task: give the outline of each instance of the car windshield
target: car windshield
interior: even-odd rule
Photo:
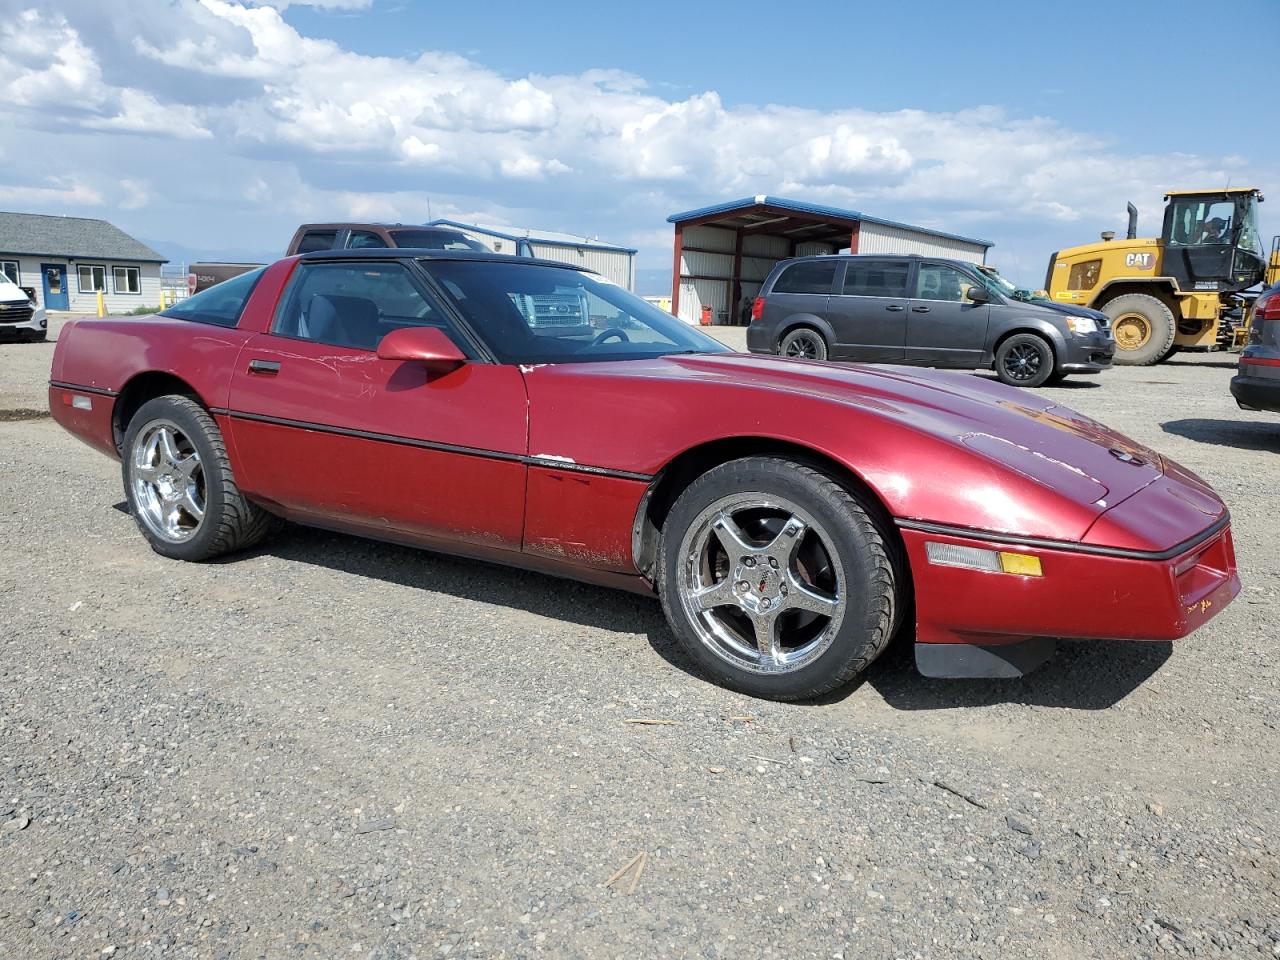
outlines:
[[[450,250],[487,252],[488,248],[458,231],[431,229],[418,229],[414,230],[394,230],[390,233],[397,247],[406,248]]]
[[[1019,288],[1006,278],[999,274],[995,267],[987,266],[980,266],[979,271],[980,276],[990,291],[1021,302],[1052,302],[1048,299],[1024,288]]]
[[[1265,259],[1265,252],[1258,224],[1258,211],[1257,202],[1252,194],[1237,202],[1242,208],[1240,215],[1240,234],[1236,244],[1238,248],[1253,254],[1260,259]]]
[[[575,269],[493,260],[431,260],[423,264],[502,363],[554,363],[644,359],[679,353],[728,353],[728,348],[610,281]]]

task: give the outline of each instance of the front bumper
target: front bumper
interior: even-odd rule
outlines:
[[[1043,545],[1044,541],[1011,546],[1007,538],[899,521],[914,578],[918,645],[948,644],[992,648],[1046,638],[1168,641],[1185,637],[1223,609],[1241,591],[1230,528],[1225,518],[1169,552],[1155,553],[1070,544]],[[1044,576],[1030,577],[930,564],[924,544],[931,541],[997,551],[1010,550],[1039,557]]]
[[[1115,341],[1109,334],[1100,333],[1083,336],[1068,335],[1061,362],[1057,365],[1057,372],[1077,374],[1094,374],[1102,372],[1111,366],[1116,350]]]
[[[1280,379],[1267,377],[1241,375],[1234,376],[1230,383],[1230,390],[1239,407],[1246,410],[1280,412]]]
[[[45,310],[37,307],[33,309],[29,317],[18,321],[9,321],[0,316],[0,337],[6,337],[12,339],[47,332],[47,316]]]

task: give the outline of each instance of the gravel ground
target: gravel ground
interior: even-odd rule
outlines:
[[[1277,609],[1280,516],[1267,483],[1280,448],[1280,418],[1239,413],[1227,393],[1230,357],[1197,356],[1146,369],[1123,369],[1046,392],[1170,454],[1212,481],[1231,506],[1246,593],[1195,636],[1176,644],[1073,644],[1023,681],[928,681],[913,673],[908,650],[891,651],[859,684],[817,705],[762,703],[710,686],[692,673],[652,601],[544,577],[295,527],[258,552],[200,567],[167,561],[149,551],[122,508],[118,468],[40,418],[0,420],[0,671],[0,957],[734,957],[831,958],[1280,956]],[[0,410],[40,410],[51,346],[0,345]],[[611,874],[644,852],[643,875],[604,887]]]

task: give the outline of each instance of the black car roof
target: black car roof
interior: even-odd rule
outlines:
[[[510,263],[551,267],[591,274],[598,272],[587,268],[552,260],[469,250],[447,250],[405,247],[386,248],[340,249],[315,251],[300,255],[299,259],[307,262],[336,260],[340,261],[363,260],[373,261],[403,259],[453,261],[476,261]]]

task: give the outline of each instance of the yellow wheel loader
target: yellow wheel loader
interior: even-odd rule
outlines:
[[[1101,241],[1055,252],[1049,261],[1045,289],[1051,300],[1099,309],[1110,317],[1117,346],[1115,364],[1148,365],[1159,362],[1181,349],[1209,349],[1232,346],[1237,328],[1244,329],[1252,298],[1240,295],[1266,279],[1280,277],[1280,246],[1267,255],[1258,230],[1257,209],[1264,196],[1256,188],[1232,188],[1219,190],[1170,192],[1166,195],[1162,234],[1157,238],[1137,237],[1137,208],[1130,202],[1127,237],[1118,241],[1112,231],[1103,232]]]

